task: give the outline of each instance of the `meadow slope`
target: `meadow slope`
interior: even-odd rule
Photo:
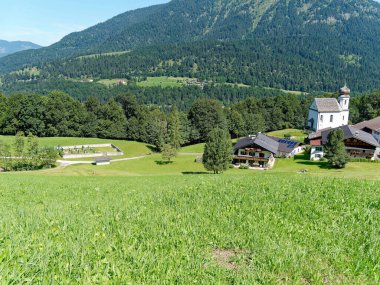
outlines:
[[[141,177],[52,177],[14,174],[0,175],[0,283],[9,284],[241,284],[379,284],[380,249],[380,182],[311,177],[290,174],[249,172],[238,176],[228,175],[196,175]]]

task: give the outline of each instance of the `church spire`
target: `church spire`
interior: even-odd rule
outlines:
[[[347,83],[345,82],[344,88],[343,86],[340,90],[340,95],[343,96],[350,96],[350,94],[351,90],[347,87]]]

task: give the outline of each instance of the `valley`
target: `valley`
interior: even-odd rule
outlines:
[[[220,0],[114,1],[107,6],[99,1],[52,4],[20,1],[1,3],[6,12],[15,16],[12,25],[7,25],[14,35],[56,38],[61,34],[60,40],[44,48],[27,42],[0,42],[0,284],[359,284],[380,285],[380,3],[370,0]],[[124,12],[122,7],[142,7],[148,3],[157,5]],[[114,17],[102,17],[112,7]]]

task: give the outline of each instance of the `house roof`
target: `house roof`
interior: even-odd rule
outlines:
[[[98,157],[94,158],[94,161],[97,163],[106,162],[110,162],[112,160],[111,157]]]
[[[279,147],[279,143],[271,138],[267,136],[260,133],[258,133],[256,137],[250,137],[244,138],[238,141],[236,145],[234,147],[234,152],[242,148],[244,148],[254,144],[263,148],[273,153],[277,153]]]
[[[361,141],[376,147],[380,147],[379,143],[376,140],[373,136],[373,135],[358,129],[352,126],[351,126],[346,125],[341,127],[324,131],[322,133],[322,144],[326,144],[328,140],[328,136],[332,130],[341,129],[343,130],[345,140],[347,139],[354,138]]]
[[[277,152],[279,148],[279,143],[271,138],[267,136],[260,133],[259,133],[256,138],[255,140],[255,144],[260,146],[264,148],[273,153],[277,153]]]
[[[355,128],[362,130],[366,128],[376,131],[380,131],[380,116],[371,120],[362,122],[353,126]]]
[[[338,102],[335,98],[315,98],[315,104],[318,112],[341,112],[342,110],[342,109]]]
[[[275,140],[279,143],[279,146],[278,151],[281,152],[290,154],[296,148],[301,145],[301,143],[296,141],[280,138],[272,137],[271,138]]]
[[[321,138],[322,136],[322,132],[324,132],[324,131],[332,129],[333,128],[329,127],[327,128],[326,128],[319,130],[315,132],[311,132],[308,137],[310,141],[311,140],[318,138]]]
[[[301,143],[295,141],[278,138],[274,137],[270,137],[260,133],[258,133],[256,137],[250,137],[244,138],[238,141],[238,142],[234,147],[234,154],[238,150],[249,146],[254,144],[263,148],[275,154],[279,152],[291,153],[294,149],[300,145]]]

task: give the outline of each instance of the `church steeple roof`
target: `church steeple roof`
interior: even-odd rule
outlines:
[[[351,91],[347,86],[347,84],[345,84],[344,87],[343,86],[340,90],[341,95],[349,96]]]

